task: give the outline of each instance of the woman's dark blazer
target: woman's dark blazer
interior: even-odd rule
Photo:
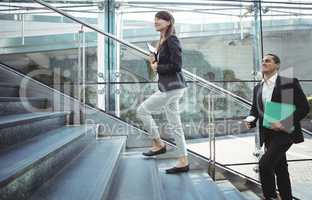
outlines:
[[[158,82],[158,84],[159,90],[163,92],[175,89],[185,88],[186,87],[186,83],[182,74],[182,49],[180,43],[178,39],[175,35],[171,35],[160,47],[157,54],[158,60],[157,58],[158,63],[157,72],[159,77]]]

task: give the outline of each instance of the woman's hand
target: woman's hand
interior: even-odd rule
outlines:
[[[150,54],[148,59],[150,63],[151,64],[152,64],[156,62],[155,55],[154,54]]]
[[[149,57],[150,66],[152,70],[152,71],[157,72],[157,68],[158,64],[156,61],[154,54],[151,54]]]
[[[154,64],[150,64],[150,66],[152,70],[152,71],[157,72],[157,68],[158,64],[157,62],[152,63]]]

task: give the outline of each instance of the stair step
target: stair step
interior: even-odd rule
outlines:
[[[212,200],[225,200],[224,196],[217,186],[209,176],[209,175],[200,170],[192,170],[187,173],[183,173],[176,175],[169,175],[162,172],[161,174],[163,185],[167,199],[195,200],[209,199]]]
[[[168,169],[176,164],[176,159],[162,159],[157,161],[162,179],[163,186],[167,199],[195,200],[202,200],[206,199],[215,200],[226,200],[222,192],[215,183],[205,170],[192,169],[194,163],[192,163],[192,159],[190,159],[190,165],[191,169],[189,172],[172,175],[165,173],[165,169]]]
[[[253,192],[251,191],[243,191],[245,192],[241,192],[241,193],[245,198],[247,200],[260,200],[262,199]]]
[[[19,88],[21,88],[17,85],[13,85],[9,83],[1,82],[0,83],[0,97],[18,97],[19,95]]]
[[[224,200],[226,199],[221,191],[218,186],[208,174],[206,171],[198,170],[193,170],[188,173],[193,183],[194,187],[201,197],[201,199],[207,199]]]
[[[53,118],[66,115],[67,114],[69,114],[65,112],[39,112],[35,113],[19,114],[15,115],[3,116],[0,117],[0,129],[9,127],[14,126],[16,126],[24,124],[31,122],[39,121],[41,120]]]
[[[141,155],[141,153],[135,152],[124,154],[121,160],[119,165],[118,170],[113,182],[108,199],[113,200],[145,200],[149,199],[154,200],[165,200],[164,194],[161,183],[157,165],[155,159],[144,159]]]
[[[27,113],[37,111],[40,109],[43,109],[47,107],[47,99],[45,98],[31,98],[11,97],[0,97],[0,116],[15,114]]]
[[[7,77],[8,79],[8,74],[6,74],[6,71],[2,69],[2,66],[0,62],[0,70],[1,68],[0,75],[0,81],[3,82],[7,81],[8,80]]]
[[[161,172],[161,178],[163,185],[164,191],[166,195],[167,199],[191,200],[201,200],[200,196],[196,190],[190,178],[187,173],[184,173],[176,175],[169,175],[164,173],[166,172]]]
[[[29,101],[41,101],[46,100],[46,98],[32,97],[0,97],[0,102],[14,102]]]
[[[240,191],[228,181],[227,180],[223,180],[221,181],[217,181],[217,184],[218,186],[221,190],[225,196],[226,198],[226,200],[246,200],[246,199],[240,192]]]
[[[40,135],[22,143],[7,149],[0,151],[0,199],[6,200],[7,199],[25,199],[33,190],[41,185],[51,177],[64,166],[64,163],[71,159],[81,151],[86,144],[88,138],[90,138],[93,128],[89,126],[74,126],[70,127],[64,127],[51,131],[44,135]]]
[[[113,178],[116,179],[115,173],[120,154],[125,145],[126,137],[117,137],[112,139],[94,140],[86,147],[84,151],[80,154],[58,174],[46,183],[37,191],[31,196],[30,200],[41,200],[43,199],[48,200],[52,199],[65,200],[73,199],[78,200],[108,199],[106,197],[110,185]]]
[[[32,113],[22,114],[3,116],[0,117],[0,144],[2,148],[10,145],[16,144],[30,138],[40,134],[65,125],[67,112],[44,112],[42,113]]]

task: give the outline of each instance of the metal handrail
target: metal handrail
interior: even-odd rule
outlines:
[[[32,0],[62,15],[67,17],[76,22],[83,25],[84,26],[95,31],[112,39],[132,49],[141,53],[146,56],[150,56],[150,53],[128,42],[118,38],[115,36],[109,33],[107,33],[103,31],[98,28],[88,24],[77,18],[65,12],[46,3],[41,0]],[[235,94],[231,92],[204,79],[184,69],[183,68],[183,73],[184,73],[188,76],[189,76],[198,81],[206,84],[222,92],[231,96],[236,99],[238,99],[242,102],[251,106],[251,102],[250,102]]]
[[[50,9],[72,20],[94,31],[98,33],[108,37],[124,45],[141,53],[147,56],[150,54],[148,52],[140,48],[135,46],[130,43],[120,39],[115,36],[100,29],[82,21],[83,20],[78,19],[70,14],[69,14],[65,12],[60,9],[56,8],[45,2],[41,0],[33,0],[33,1]]]
[[[237,0],[217,0],[220,2],[230,2],[234,4],[226,4],[229,5],[235,5],[245,3],[258,3],[258,2],[270,4],[279,4],[296,5],[312,5],[312,3],[302,2],[296,1],[298,2],[285,2],[287,1],[278,2],[270,0],[243,0],[245,1]],[[160,3],[157,1],[150,1],[146,2],[136,1],[132,1],[128,3],[137,4],[155,4]],[[188,2],[178,2],[178,3],[182,5],[193,5],[192,3]],[[209,5],[212,4],[206,1],[207,2],[199,2],[196,4],[203,5]],[[165,2],[162,2],[163,5],[163,3],[170,4],[176,4],[177,2],[173,1],[169,1]]]
[[[106,36],[142,54],[146,56],[150,53],[128,42],[118,38],[115,36],[109,33],[107,33],[98,28],[88,24],[77,18],[65,12],[60,9],[56,8],[45,2],[41,0],[33,0],[33,1],[50,9],[62,15],[67,17],[72,20],[98,33]],[[251,107],[252,103],[248,100],[241,97],[225,89],[206,80],[184,69],[183,68],[183,73],[191,79],[195,80],[203,85],[208,88],[213,88],[225,94],[230,96],[241,103],[245,104],[246,106]],[[305,133],[312,136],[312,132],[305,129],[302,129]]]

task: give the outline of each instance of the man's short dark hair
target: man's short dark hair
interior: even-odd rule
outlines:
[[[276,64],[280,64],[280,59],[277,55],[270,53],[269,54],[265,54],[272,57],[273,57],[273,59]]]

